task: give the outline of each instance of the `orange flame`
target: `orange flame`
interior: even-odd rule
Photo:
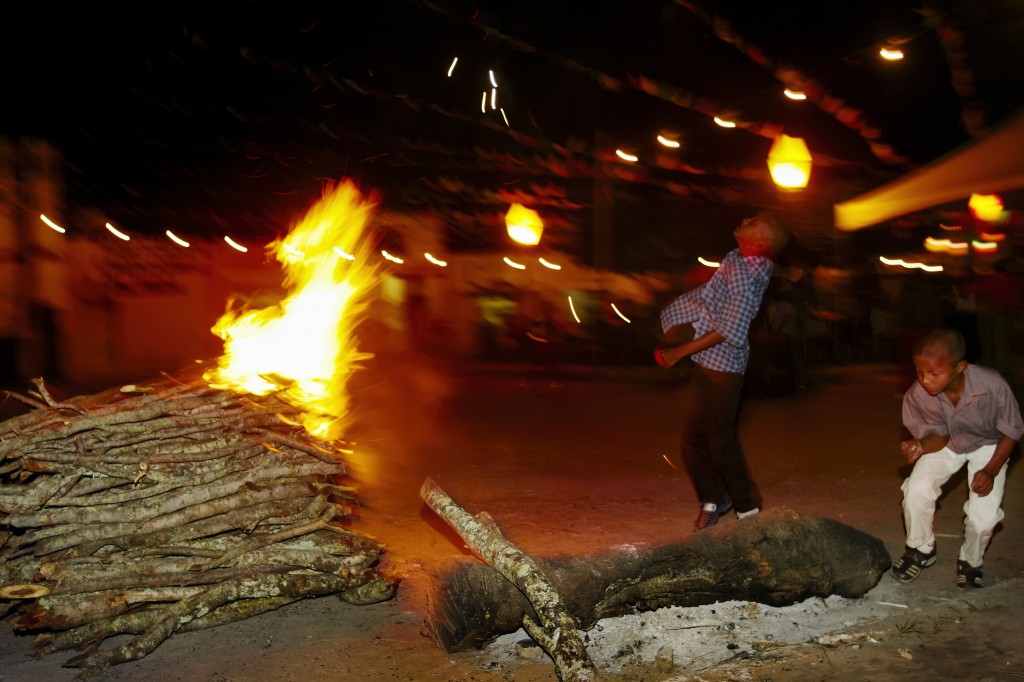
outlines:
[[[283,266],[286,295],[277,305],[261,309],[227,310],[211,330],[224,340],[225,353],[218,359],[218,368],[207,372],[203,377],[213,387],[260,395],[278,391],[281,398],[303,410],[302,424],[309,433],[328,440],[338,438],[346,425],[349,400],[345,383],[361,362],[373,355],[357,350],[354,331],[366,314],[367,294],[379,280],[380,270],[370,262],[371,246],[363,236],[377,203],[376,196],[364,199],[354,184],[347,180],[330,188],[285,238],[276,240],[265,247]],[[347,254],[356,254],[354,261],[339,256],[336,248]]]

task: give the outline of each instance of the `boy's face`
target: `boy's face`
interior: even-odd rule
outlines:
[[[959,383],[963,381],[963,373],[967,365],[966,360],[960,360],[954,364],[945,352],[933,352],[914,356],[914,364],[918,381],[929,395],[935,396],[948,390],[957,388]]]
[[[734,230],[734,236],[742,256],[770,256],[772,243],[771,234],[771,227],[755,216],[743,220]]]

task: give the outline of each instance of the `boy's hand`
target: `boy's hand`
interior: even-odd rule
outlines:
[[[984,468],[975,473],[971,483],[971,490],[980,496],[986,496],[992,491],[994,483],[994,479]]]
[[[916,439],[909,439],[911,440],[902,441],[900,447],[902,454],[906,457],[908,462],[912,464],[916,462],[920,458],[923,453],[922,447],[920,441]]]

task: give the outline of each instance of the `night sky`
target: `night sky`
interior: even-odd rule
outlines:
[[[128,231],[220,236],[226,229],[264,239],[286,229],[332,180],[350,177],[381,196],[382,209],[437,213],[447,222],[451,249],[489,248],[501,242],[501,219],[510,197],[527,198],[547,217],[551,239],[571,250],[585,243],[598,196],[612,205],[624,267],[640,267],[653,253],[680,258],[696,239],[702,249],[724,245],[736,215],[780,203],[763,164],[774,132],[805,137],[817,162],[804,209],[824,215],[827,207],[946,154],[972,137],[962,120],[966,110],[977,133],[1018,109],[1024,98],[1024,8],[1019,2],[685,2],[674,0],[469,2],[448,0],[375,0],[371,2],[216,2],[55,9],[43,3],[22,7],[4,42],[5,92],[0,135],[48,138],[66,157],[69,207],[95,206]],[[819,89],[818,101],[792,102],[782,96],[781,67]],[[900,38],[908,57],[898,64],[882,63],[876,49],[889,38]],[[677,135],[683,148],[668,153],[653,141],[658,133]],[[634,151],[642,163],[627,167],[613,157],[615,147]],[[491,89],[490,70],[498,83],[496,109],[480,101]],[[727,131],[713,123],[712,115],[735,118],[741,126]]]

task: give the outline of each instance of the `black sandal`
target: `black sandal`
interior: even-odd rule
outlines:
[[[968,586],[976,588],[980,588],[984,587],[984,581],[982,572],[980,568],[976,568],[964,561],[958,559],[957,564],[957,587],[964,588]]]

